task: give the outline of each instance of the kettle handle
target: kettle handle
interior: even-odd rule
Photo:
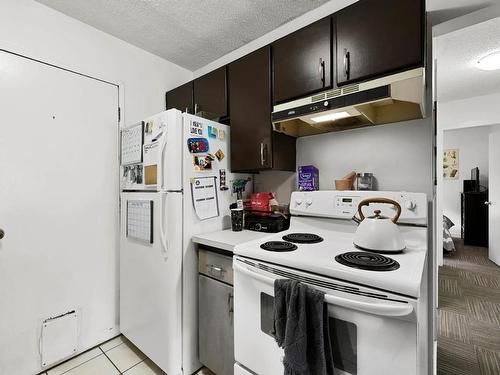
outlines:
[[[377,197],[375,198],[368,198],[360,202],[358,206],[358,212],[361,219],[361,221],[365,219],[365,217],[362,211],[362,207],[367,206],[368,206],[372,203],[377,203],[390,204],[395,206],[397,210],[397,212],[395,216],[394,216],[392,220],[395,225],[401,214],[401,208],[400,204],[396,201],[391,199],[385,198]]]

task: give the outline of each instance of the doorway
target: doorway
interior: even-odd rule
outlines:
[[[498,233],[500,210],[500,120],[500,109],[498,105],[500,98],[500,69],[482,70],[477,64],[486,56],[500,50],[500,9],[496,8],[491,10],[479,12],[453,20],[439,30],[449,30],[434,37],[435,90],[434,97],[437,104],[436,149],[436,202],[435,231],[437,303],[436,317],[437,359],[437,375],[454,374],[486,375],[500,373],[500,254],[500,237]]]
[[[496,134],[500,129],[499,125],[463,128],[443,131],[443,176],[441,180],[443,196],[443,265],[439,267],[438,275],[439,297],[438,320],[438,374],[492,374],[500,372],[500,267],[494,261],[499,236],[494,232],[490,235],[489,230],[495,228],[495,224],[489,225],[490,214],[498,208],[488,204],[497,200],[496,195],[499,187],[496,175],[500,173],[500,160],[496,154],[499,147]],[[490,238],[493,242],[490,248]]]

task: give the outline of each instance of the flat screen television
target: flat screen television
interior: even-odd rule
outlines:
[[[478,191],[480,190],[479,179],[479,169],[478,167],[471,169],[471,181],[472,179],[475,183],[475,190]]]

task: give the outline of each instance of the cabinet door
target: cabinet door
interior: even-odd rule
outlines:
[[[194,80],[194,99],[195,113],[201,114],[204,118],[214,119],[227,116],[227,96],[226,67],[224,66]]]
[[[193,84],[191,81],[166,93],[166,110],[174,108],[179,110],[185,112],[193,114]]]
[[[231,171],[250,171],[272,168],[272,135],[271,112],[270,79],[270,47],[266,46],[228,65],[231,138]]]
[[[199,275],[199,354],[200,362],[218,375],[232,375],[234,362],[234,343],[233,308],[233,288],[226,284],[214,280],[203,275]]]
[[[424,52],[424,22],[425,8],[422,0],[361,0],[335,14],[335,20],[337,80],[337,84],[347,84],[413,67],[423,66]]]
[[[464,232],[464,245],[479,246],[488,247],[488,208],[489,206],[484,203],[488,200],[488,193],[484,192],[478,193],[470,192],[464,194],[465,200],[465,204],[464,217],[465,221]]]
[[[328,17],[295,32],[279,40],[272,44],[273,54],[274,82],[274,102],[279,103],[331,87],[331,54],[332,43],[331,36],[331,18]]]

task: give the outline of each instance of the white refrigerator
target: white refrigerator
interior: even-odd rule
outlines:
[[[232,183],[235,179],[250,178],[250,175],[230,173],[229,127],[224,125],[174,110],[168,110],[121,130],[121,193],[120,276],[120,329],[124,335],[169,375],[191,374],[201,366],[198,360],[197,317],[197,254],[191,239],[194,234],[224,229],[230,227],[230,214],[229,205],[237,200],[232,191]],[[246,191],[250,192],[253,183],[249,180]]]

